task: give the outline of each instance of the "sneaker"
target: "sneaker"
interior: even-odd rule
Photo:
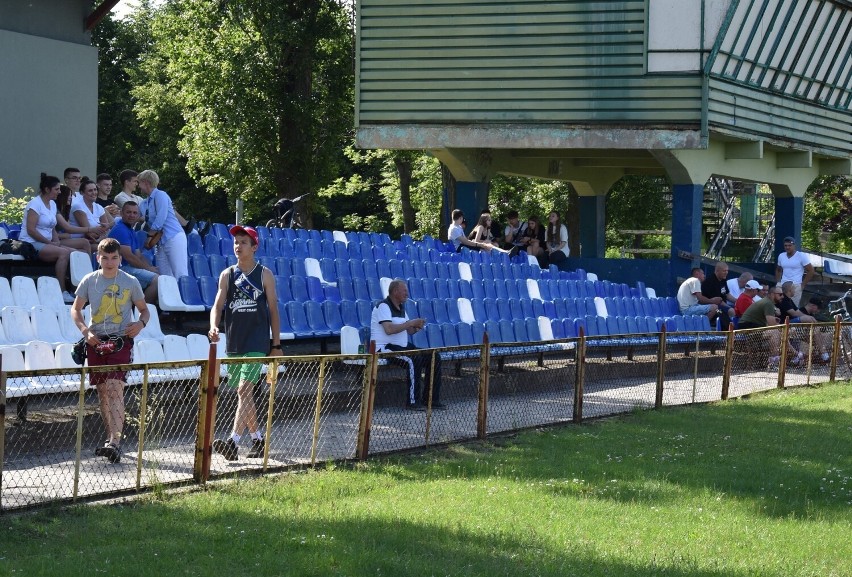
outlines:
[[[75,299],[74,295],[67,291],[63,291],[62,295],[63,299],[66,304],[73,304],[73,303]]]
[[[265,444],[265,439],[254,439],[253,443],[251,448],[247,454],[247,458],[263,458],[264,454]]]
[[[228,461],[234,461],[238,459],[238,449],[236,444],[233,439],[229,438],[227,441],[220,439],[213,440],[213,449],[224,457]]]
[[[196,218],[192,215],[184,227],[182,227],[185,233],[185,234],[189,235],[194,229],[196,225]]]
[[[768,368],[773,369],[778,367],[780,363],[780,356],[774,356],[769,358],[768,364]]]
[[[796,366],[800,366],[804,363],[805,359],[805,355],[803,353],[799,352],[793,360],[792,363]]]
[[[447,409],[447,405],[439,401],[434,401],[431,406],[433,410],[445,410]]]
[[[98,456],[104,457],[111,463],[115,464],[120,462],[121,458],[121,450],[119,446],[107,441],[102,447],[98,447],[95,451],[95,455]]]
[[[426,406],[420,403],[409,403],[406,405],[406,409],[409,410],[413,411],[422,412],[426,410]]]

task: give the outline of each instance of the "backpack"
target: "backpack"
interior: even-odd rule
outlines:
[[[0,254],[6,254],[22,256],[26,260],[34,261],[38,260],[38,253],[35,248],[31,243],[14,239],[9,239],[8,238],[0,240]]]

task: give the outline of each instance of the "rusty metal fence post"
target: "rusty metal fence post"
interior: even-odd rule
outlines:
[[[279,362],[277,358],[273,357],[270,361],[267,374],[267,382],[269,389],[266,430],[265,435],[265,439],[270,440],[272,437],[273,417],[275,405],[275,396],[278,377]],[[270,446],[271,442],[264,442],[264,449],[262,469],[265,473],[268,468],[268,463]]]
[[[200,382],[199,408],[198,425],[196,439],[196,451],[194,465],[194,481],[204,484],[209,479],[212,456],[212,439],[215,423],[216,400],[217,396],[220,367],[217,357],[216,345],[212,342],[209,346],[208,357],[206,365],[206,379],[202,378]]]
[[[835,316],[834,331],[832,342],[832,350],[830,362],[830,381],[834,381],[836,377],[836,373],[840,350],[840,334],[842,330],[840,316]]]
[[[781,343],[780,347],[781,351],[779,362],[779,370],[777,388],[782,389],[784,388],[788,351],[789,323],[789,317],[787,317],[781,329],[782,334],[781,337]]]
[[[722,379],[721,400],[727,400],[729,395],[730,383],[733,361],[733,351],[735,336],[733,324],[730,324],[726,336],[725,355]]]
[[[487,437],[487,412],[490,362],[490,340],[487,331],[483,337],[483,342],[481,348],[478,399],[477,426],[477,438],[483,440]]]
[[[660,409],[663,405],[663,399],[665,375],[666,343],[666,328],[664,323],[659,334],[659,339],[657,361],[657,376],[655,396],[655,409]]]
[[[576,365],[573,416],[573,422],[578,423],[582,422],[583,416],[583,408],[585,365],[586,361],[585,356],[586,353],[585,346],[586,341],[584,328],[580,327],[575,352],[575,361]]]

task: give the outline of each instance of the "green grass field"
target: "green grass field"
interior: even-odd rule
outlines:
[[[1,518],[0,575],[432,575],[673,576],[852,576],[852,384],[778,392],[719,404],[642,412],[585,425],[541,430],[506,438],[300,474],[216,484],[191,494],[149,495],[132,504],[83,507]]]

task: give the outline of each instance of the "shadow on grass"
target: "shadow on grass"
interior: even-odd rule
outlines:
[[[593,541],[578,541],[558,550],[541,544],[546,540],[522,532],[485,535],[406,521],[368,518],[360,521],[310,521],[281,518],[282,503],[249,513],[235,511],[225,501],[217,511],[184,506],[149,505],[146,516],[136,515],[135,508],[106,507],[51,516],[46,513],[13,523],[16,532],[0,545],[0,553],[8,571],[34,575],[88,575],[102,571],[114,575],[296,575],[300,576],[353,575],[445,576],[595,575],[686,577],[736,577],[742,573],[696,568],[697,562],[674,552],[670,558],[632,563],[596,553]]]
[[[577,426],[543,429],[500,443],[498,451],[487,445],[457,446],[412,462],[405,472],[392,468],[390,474],[421,476],[438,479],[448,476],[489,478],[503,476],[544,483],[555,494],[662,505],[680,497],[683,491],[709,491],[750,502],[763,514],[772,517],[806,517],[817,515],[847,519],[852,498],[852,487],[844,480],[852,469],[850,413],[836,410],[773,406],[742,401],[733,401],[715,406],[670,408],[663,411],[647,411]],[[618,480],[618,490],[607,490],[612,479]],[[460,463],[455,458],[463,456],[473,457]]]

